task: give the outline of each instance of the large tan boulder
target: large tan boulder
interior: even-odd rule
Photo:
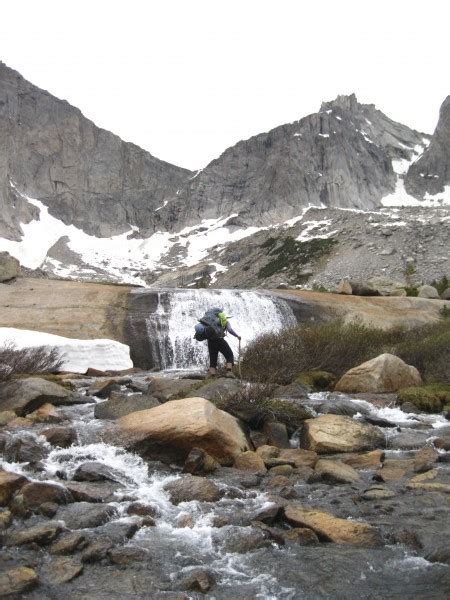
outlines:
[[[335,391],[350,393],[368,392],[373,393],[385,393],[394,392],[403,387],[417,386],[422,384],[421,376],[416,368],[407,364],[397,356],[391,354],[385,353],[354,368],[345,373],[335,386]]]
[[[384,435],[380,429],[372,425],[358,422],[349,417],[339,415],[327,414],[316,418],[305,421],[301,436],[301,444],[302,448],[314,451],[320,454],[326,454],[344,452],[356,452],[374,449],[378,447],[384,447],[385,443],[385,439]]]
[[[19,261],[15,257],[11,256],[8,252],[0,252],[0,282],[8,281],[14,279],[19,276],[21,272],[20,265]]]
[[[349,544],[364,547],[374,547],[382,545],[381,537],[378,531],[369,524],[362,522],[357,522],[335,517],[331,514],[321,511],[294,505],[289,505],[284,509],[285,519],[296,527],[306,527],[311,529],[322,539],[333,542],[343,544]]]
[[[125,443],[135,447],[137,451],[150,456],[184,461],[191,450],[196,447],[204,450],[221,464],[232,465],[238,455],[249,450],[249,445],[245,435],[236,419],[229,414],[216,408],[209,400],[198,397],[170,401],[152,409],[135,412],[127,415],[118,420],[120,430],[125,436]]]

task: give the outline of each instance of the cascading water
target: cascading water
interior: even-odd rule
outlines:
[[[185,369],[204,366],[207,362],[207,344],[196,342],[193,338],[194,326],[207,309],[217,306],[223,307],[226,314],[230,316],[232,327],[242,336],[242,347],[263,333],[278,331],[282,328],[296,324],[294,313],[287,302],[272,296],[251,291],[219,290],[176,290],[158,293],[158,308],[146,318],[147,333],[151,343],[154,364],[163,369]],[[228,335],[231,347],[237,352],[237,339]]]

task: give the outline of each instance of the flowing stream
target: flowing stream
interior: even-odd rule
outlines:
[[[39,434],[39,428],[33,432],[18,429],[12,436],[32,436],[47,452],[39,471],[31,472],[27,465],[3,462],[3,466],[12,471],[21,471],[38,480],[63,482],[71,479],[77,467],[88,461],[94,461],[113,469],[120,487],[110,505],[117,510],[112,523],[125,524],[134,519],[126,514],[131,500],[155,506],[157,526],[141,528],[127,544],[145,552],[146,570],[134,564],[121,571],[121,583],[111,581],[107,567],[95,565],[65,587],[67,599],[78,600],[90,598],[114,600],[166,598],[142,587],[153,585],[158,589],[177,589],[177,582],[199,568],[206,568],[215,575],[216,585],[205,595],[190,591],[186,597],[195,600],[206,597],[215,600],[241,598],[270,600],[392,598],[440,598],[449,576],[449,566],[433,564],[406,546],[388,544],[376,549],[328,544],[302,546],[295,543],[280,547],[271,540],[253,543],[254,529],[248,525],[259,510],[271,506],[270,491],[259,487],[245,487],[232,469],[225,469],[213,480],[226,492],[222,499],[213,503],[193,501],[172,505],[164,485],[185,475],[156,463],[146,463],[138,456],[113,444],[114,424],[93,418],[94,403],[57,409],[77,431],[77,443],[66,449],[50,447]],[[371,484],[371,472],[363,472],[360,486],[330,486],[297,481],[294,486],[297,502],[320,507],[335,514],[350,514],[351,518],[360,519],[361,513],[352,500],[355,494]],[[342,395],[340,400],[354,403],[355,418],[365,414],[390,420],[418,437],[417,447],[448,430],[448,422],[441,416],[405,414],[394,408],[376,408],[363,400],[354,401]],[[390,520],[390,511],[397,511],[390,524],[394,527],[398,518],[410,523],[411,511],[418,510],[413,499],[399,491],[397,497],[370,511],[368,504],[364,519],[381,526]],[[408,457],[412,452],[393,442],[399,434],[394,427],[386,432],[392,449],[387,451],[388,457]],[[331,394],[322,393],[310,395],[309,405],[321,412],[336,400]],[[439,535],[439,521],[426,517],[420,524],[415,515],[414,522],[422,537],[425,525],[429,535]],[[39,588],[28,597],[39,600],[55,597]],[[128,578],[141,581],[141,588],[132,588]],[[81,390],[85,382],[76,381]],[[426,510],[431,511],[434,504],[429,504]]]

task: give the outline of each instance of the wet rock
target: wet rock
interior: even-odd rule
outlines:
[[[96,503],[111,502],[117,499],[115,493],[123,487],[122,485],[105,481],[103,482],[67,482],[66,487],[71,493],[75,501],[80,502],[92,502]]]
[[[287,464],[281,464],[283,465],[278,465],[270,468],[270,471],[269,471],[271,475],[283,475],[288,476],[293,473],[294,469],[293,465]]]
[[[354,469],[349,465],[345,464],[340,461],[320,459],[317,462],[315,466],[315,474],[320,477],[321,480],[327,483],[334,484],[338,484],[355,483],[360,481],[360,477],[355,469]]]
[[[287,458],[269,458],[264,461],[264,463],[268,469],[272,469],[274,467],[286,465],[288,465],[291,467],[295,467],[295,463],[294,461]]]
[[[292,543],[300,545],[311,545],[318,544],[319,540],[316,534],[312,529],[299,527],[295,527],[282,533],[285,543]]]
[[[441,563],[450,565],[450,545],[446,546],[439,547],[431,551],[427,554],[425,558],[430,562],[435,563]]]
[[[143,394],[147,394],[151,392],[151,388],[152,388],[151,384],[149,384],[149,382],[136,379],[133,379],[127,386],[128,389],[134,392],[137,392]]]
[[[51,585],[60,585],[70,581],[82,573],[83,569],[83,565],[76,559],[64,557],[52,560],[50,563],[45,565],[43,569],[43,575],[45,580]]]
[[[77,468],[73,476],[74,481],[79,481],[94,482],[105,481],[118,482],[120,475],[118,472],[102,463],[93,461],[95,462],[88,462],[84,463]]]
[[[285,460],[292,461],[297,469],[305,467],[313,467],[317,461],[318,457],[316,452],[302,449],[293,448],[291,449],[282,449],[279,454],[279,459]]]
[[[236,394],[239,390],[241,385],[239,380],[220,377],[202,386],[198,389],[194,390],[187,394],[187,398],[194,397],[200,397],[215,402],[220,401],[225,402]]]
[[[367,523],[351,521],[333,516],[332,514],[318,510],[310,509],[294,505],[289,505],[284,509],[286,520],[295,526],[306,527],[311,529],[322,539],[333,542],[371,548],[383,545],[381,537],[376,529]]]
[[[44,523],[25,529],[9,533],[7,540],[7,544],[10,546],[21,546],[27,544],[35,543],[39,545],[46,545],[56,539],[63,529],[63,524],[55,521]]]
[[[369,415],[369,411],[359,404],[347,398],[343,398],[335,394],[330,394],[327,401],[313,405],[317,412],[325,414],[332,414],[352,417],[358,413],[365,415]]]
[[[186,378],[176,379],[152,377],[149,380],[149,384],[148,393],[157,398],[158,401],[162,403],[172,400],[187,397],[189,393],[203,384],[204,383],[200,380]]]
[[[396,493],[383,486],[379,485],[380,486],[372,486],[366,490],[361,494],[361,498],[365,500],[375,500],[388,499],[396,496]]]
[[[66,507],[61,507],[58,511],[57,518],[65,522],[66,526],[71,529],[77,529],[94,528],[104,524],[115,515],[116,511],[114,507],[107,505],[92,504],[85,502],[77,502]]]
[[[389,420],[374,416],[364,416],[363,421],[369,424],[384,428],[393,428],[397,427],[396,423],[389,421]]]
[[[34,411],[44,404],[49,403],[56,405],[66,405],[76,401],[73,393],[65,388],[55,383],[39,378],[30,377],[25,379],[17,380],[0,385],[0,404],[3,410],[10,410],[15,412],[19,416],[23,416]]]
[[[115,544],[121,544],[132,538],[139,528],[141,524],[141,521],[135,517],[128,517],[119,521],[111,522],[97,528],[95,535],[103,538],[107,538]]]
[[[232,464],[236,456],[249,449],[247,440],[237,420],[229,414],[218,409],[210,402],[202,398],[193,397],[180,400],[174,400],[149,410],[141,411],[122,417],[119,421],[119,426],[123,434],[129,437],[128,445],[134,447],[146,456],[150,455],[154,458],[160,456],[166,459],[185,460],[190,451],[194,448],[200,448],[204,450],[221,464]]]
[[[267,470],[263,459],[256,452],[248,451],[241,454],[236,458],[233,466],[237,469],[247,471],[259,472],[263,473]]]
[[[95,418],[114,420],[134,412],[153,408],[160,405],[160,403],[157,398],[149,395],[143,395],[141,394],[130,396],[123,394],[119,394],[101,403],[95,405],[94,412]]]
[[[0,426],[4,426],[14,420],[17,416],[15,412],[10,410],[5,410],[7,411],[1,411],[0,414]]]
[[[425,472],[431,470],[439,459],[439,454],[434,447],[430,446],[426,446],[418,451],[414,458],[414,472],[419,473]]]
[[[201,448],[193,448],[188,455],[184,464],[183,471],[190,474],[195,475],[207,474],[213,472],[220,466],[217,461]]]
[[[391,354],[385,353],[352,369],[345,373],[335,386],[335,390],[346,393],[363,392],[385,393],[397,391],[399,388],[421,385],[422,381],[419,373],[416,368],[408,365],[398,357]]]
[[[176,523],[176,527],[179,528],[193,528],[195,523],[193,517],[187,513],[183,513],[177,517]],[[213,526],[219,526],[217,525],[213,524],[215,525]]]
[[[20,594],[28,591],[37,585],[39,580],[37,574],[33,569],[26,567],[17,567],[4,572],[0,574],[0,596],[12,596],[14,594]]]
[[[207,502],[215,502],[221,498],[224,493],[217,485],[210,481],[201,477],[191,476],[186,477],[169,482],[164,486],[164,490],[168,492],[171,502],[176,505],[182,502],[189,502],[195,500]]]
[[[17,429],[30,428],[33,426],[33,422],[29,419],[25,417],[16,417],[15,419],[11,421],[8,425],[8,430]]]
[[[143,517],[147,516],[151,517],[155,517],[159,515],[159,511],[158,507],[153,505],[138,502],[134,502],[129,505],[126,512],[130,515],[140,516]]]
[[[60,422],[64,420],[64,416],[57,412],[53,404],[45,403],[34,411],[27,414],[27,419],[28,419],[35,423],[56,423]]]
[[[45,483],[41,481],[33,481],[32,483],[28,483],[23,486],[19,493],[16,494],[11,504],[12,511],[16,514],[26,514],[28,511],[35,512],[44,504],[48,503],[57,504],[67,504],[74,501],[72,495],[64,486],[54,483]]]
[[[125,547],[112,548],[107,554],[112,564],[123,566],[133,565],[135,563],[150,561],[150,553],[145,548],[139,547],[127,546]]]
[[[97,398],[104,399],[108,398],[113,391],[120,391],[122,385],[131,382],[130,378],[116,378],[114,379],[98,381],[94,382],[88,389],[87,393],[91,396],[96,396]]]
[[[382,467],[378,470],[374,476],[374,480],[386,482],[402,480],[408,474],[412,471],[414,462],[408,459],[386,459],[384,462]]]
[[[7,510],[2,510],[4,511],[0,511],[0,532],[6,529],[11,525],[12,521],[12,515],[11,511]]]
[[[84,548],[87,543],[86,536],[84,533],[78,532],[73,532],[66,534],[62,535],[59,539],[51,544],[48,550],[50,554],[59,555],[71,554],[75,552]]]
[[[3,453],[6,461],[11,462],[23,463],[25,462],[34,465],[45,458],[49,454],[49,450],[41,440],[30,433],[26,432],[21,432],[13,436],[9,436],[6,441]]]
[[[371,425],[357,422],[348,417],[336,415],[324,415],[313,419],[305,421],[301,436],[301,446],[306,449],[314,451],[320,454],[343,452],[353,452],[367,450],[371,450],[385,445],[385,440],[384,435],[381,430]]]
[[[180,581],[179,586],[183,589],[190,591],[199,592],[204,594],[210,590],[214,586],[215,582],[213,575],[209,572],[203,569],[197,569],[191,573]]]
[[[257,509],[251,516],[251,520],[256,521],[260,521],[264,523],[271,524],[281,513],[283,505],[276,503],[271,503],[261,508]]]
[[[45,502],[39,506],[39,513],[49,518],[53,518],[53,517],[56,513],[58,509],[58,504],[57,504],[53,502]]]
[[[223,552],[241,553],[241,554],[249,552],[260,548],[269,546],[272,542],[271,537],[266,531],[258,527],[235,527],[230,530],[227,530],[222,539],[217,540],[221,545]]]
[[[113,548],[114,544],[110,539],[106,538],[101,538],[95,541],[94,541],[87,546],[83,551],[81,555],[81,561],[84,563],[91,563],[98,562],[106,558],[109,551]]]
[[[295,399],[307,398],[309,393],[311,392],[311,387],[300,383],[293,383],[284,386],[280,386],[276,389],[273,397],[276,398],[297,398]],[[308,418],[312,415],[308,412],[305,412],[305,418]]]
[[[396,449],[409,450],[418,449],[426,444],[429,437],[431,433],[414,430],[402,430],[401,432],[392,437],[388,438],[388,447],[391,449],[398,450]]]
[[[389,536],[389,542],[396,544],[401,544],[410,548],[414,550],[419,550],[423,547],[422,543],[415,532],[405,529],[393,532]]]
[[[440,471],[435,468],[424,473],[417,475],[407,482],[407,489],[418,489],[428,491],[440,492],[450,494],[450,475],[445,471]]]
[[[433,442],[434,446],[439,449],[447,451],[450,451],[450,438],[447,438],[439,437],[433,440]]]
[[[77,435],[75,429],[68,427],[54,427],[43,430],[40,435],[44,436],[51,445],[63,448],[68,448],[77,441]]]
[[[15,492],[24,486],[28,481],[28,480],[25,476],[4,470],[0,470],[0,506],[4,506],[8,505]]]
[[[342,462],[349,465],[355,469],[360,470],[372,469],[376,469],[380,468],[381,464],[384,459],[385,453],[381,450],[374,450],[374,451],[358,454],[351,454],[342,458]]]
[[[289,439],[286,424],[272,421],[264,423],[263,432],[267,439],[267,444],[281,448],[290,448]]]

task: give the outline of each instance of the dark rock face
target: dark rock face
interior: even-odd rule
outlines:
[[[98,128],[76,108],[29,83],[20,75],[0,62],[0,215],[0,234],[11,239],[20,239],[20,222],[28,222],[37,215],[38,209],[29,203],[10,185],[10,180],[23,193],[38,199],[48,206],[51,214],[67,223],[71,223],[93,235],[107,236],[129,230],[131,225],[147,229],[152,223],[154,210],[163,204],[165,199],[170,198],[190,175],[189,171],[159,160],[135,145],[124,142],[112,133]]]
[[[405,178],[405,187],[409,194],[413,195],[419,199],[423,199],[426,193],[433,195],[443,192],[446,185],[450,185],[450,96],[447,96],[441,107],[439,119],[438,123],[428,148],[417,161],[411,165]]]
[[[396,179],[391,162],[392,158],[412,158],[412,149],[417,144],[423,144],[423,135],[391,120],[373,106],[358,103],[355,96],[339,96],[336,100],[323,104],[320,111],[291,124],[287,124],[239,143],[226,151],[186,184],[174,201],[160,212],[168,228],[177,226],[181,223],[191,225],[203,218],[216,218],[236,213],[240,216],[229,225],[268,225],[295,217],[308,205],[342,208],[370,209],[379,206],[382,197],[394,191]]]

